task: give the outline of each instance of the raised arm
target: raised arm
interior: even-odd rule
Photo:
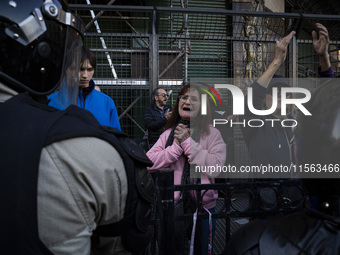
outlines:
[[[288,45],[293,37],[296,33],[297,32],[293,31],[281,40],[276,42],[275,56],[273,60],[267,69],[261,76],[256,82],[265,88],[267,88],[273,76],[281,65],[283,64],[286,58]]]
[[[329,49],[329,45],[330,41],[328,31],[326,27],[319,23],[315,24],[319,34],[319,38],[316,31],[312,31],[313,45],[315,52],[318,54],[321,72],[326,71],[331,67],[330,59],[328,51]]]

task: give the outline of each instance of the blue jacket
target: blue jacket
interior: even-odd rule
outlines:
[[[105,94],[94,89],[95,83],[91,79],[90,85],[92,90],[87,96],[85,101],[81,90],[79,90],[78,101],[78,107],[82,108],[91,112],[101,125],[105,126],[109,126],[121,131],[119,120],[116,107],[114,102],[111,97]],[[60,104],[58,97],[59,92],[55,92],[49,96],[50,101],[49,104],[51,106],[58,109],[62,110],[66,109]]]

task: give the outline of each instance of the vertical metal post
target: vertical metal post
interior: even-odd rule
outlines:
[[[228,215],[225,219],[225,232],[226,242],[227,244],[230,239],[231,233],[230,210],[231,212],[231,196],[232,194],[231,189],[233,189],[233,186],[232,188],[228,179],[228,184],[230,185],[227,185],[225,190],[224,191],[225,195],[227,199],[226,200],[226,206],[225,210],[228,214]]]
[[[152,28],[150,42],[151,42],[150,49],[150,66],[149,70],[150,77],[149,81],[150,91],[150,95],[151,97],[151,92],[156,88],[158,87],[159,81],[158,72],[159,74],[158,53],[158,37],[156,27],[157,17],[157,13],[155,9],[152,14],[151,23]]]
[[[188,30],[187,26],[188,14],[185,14],[185,44],[184,67],[184,84],[187,84],[188,82],[188,49],[189,51],[188,42]]]
[[[169,255],[174,255],[174,226],[175,222],[174,213],[174,171],[158,171],[158,184],[160,196],[159,200],[161,201],[160,224],[160,238],[158,238],[160,247],[159,246],[160,254]]]
[[[290,56],[289,56],[291,60],[289,64],[289,75],[286,77],[292,78],[292,86],[295,87],[297,86],[298,70],[298,65],[297,50],[297,46],[298,42],[296,37],[295,35],[292,39],[291,44],[289,51]]]
[[[184,64],[184,84],[187,84],[188,82],[188,62],[189,44],[189,38],[188,17],[188,13],[185,13],[184,16],[184,23],[185,39],[185,43],[184,48],[185,46]],[[188,6],[188,0],[186,0],[184,6],[184,8],[187,8]]]
[[[297,78],[298,68],[298,58],[297,60],[298,42],[296,36],[294,36],[292,42],[292,73],[293,71],[292,76],[294,79]]]

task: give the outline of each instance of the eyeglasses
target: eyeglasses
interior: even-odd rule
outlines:
[[[160,94],[158,94],[158,96],[167,97],[168,97],[168,95],[164,93]]]
[[[200,99],[194,96],[191,97],[187,95],[180,95],[179,98],[182,102],[186,102],[189,98],[191,100],[189,101],[193,104],[198,104],[196,103],[200,102]]]

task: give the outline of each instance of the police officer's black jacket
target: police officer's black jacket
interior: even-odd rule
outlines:
[[[51,254],[39,239],[37,216],[37,185],[40,154],[43,147],[58,141],[78,137],[96,137],[107,141],[116,149],[121,156],[124,163],[128,181],[128,195],[125,208],[124,218],[120,222],[98,227],[94,236],[122,236],[122,240],[125,247],[130,252],[137,253],[145,248],[150,240],[149,223],[151,219],[151,205],[154,194],[152,179],[145,167],[153,163],[148,159],[140,147],[127,138],[127,136],[112,128],[107,128],[100,126],[96,119],[87,111],[72,105],[62,112],[46,105],[36,102],[26,93],[22,93],[0,104],[0,114],[1,118],[0,133],[1,143],[0,150],[1,160],[0,183],[0,203],[2,208],[0,212],[1,225],[0,232],[0,240],[1,254],[30,255]]]

